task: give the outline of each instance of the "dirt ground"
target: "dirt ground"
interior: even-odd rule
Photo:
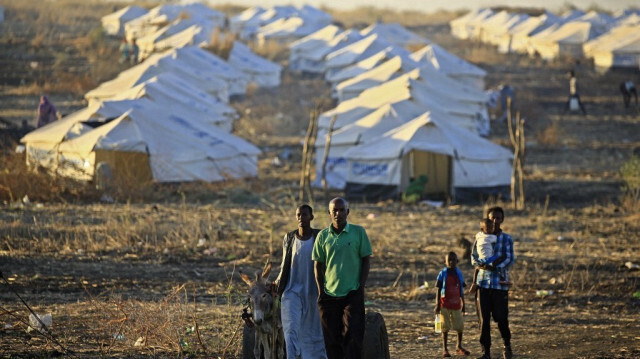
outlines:
[[[0,211],[0,270],[6,280],[0,286],[0,358],[69,357],[58,344],[35,332],[26,333],[29,312],[18,295],[38,313],[52,313],[55,340],[78,357],[165,357],[240,358],[242,326],[241,314],[247,286],[239,280],[238,272],[253,273],[269,261],[280,263],[282,234],[294,228],[301,139],[313,101],[290,95],[321,96],[328,91],[321,81],[288,74],[278,91],[257,91],[235,105],[242,115],[240,134],[250,135],[263,149],[258,179],[202,188],[159,187],[156,199],[133,203],[122,200],[112,205],[85,203],[33,203],[21,208],[3,207]],[[638,71],[599,73],[585,63],[579,66],[580,84],[588,115],[561,114],[568,89],[567,70],[575,65],[567,61],[538,62],[515,55],[499,55],[486,46],[453,39],[443,24],[428,24],[412,28],[458,55],[473,60],[488,71],[487,86],[510,82],[517,89],[515,107],[526,119],[527,153],[525,166],[527,209],[515,211],[506,203],[497,201],[507,209],[503,229],[514,237],[517,260],[512,271],[514,283],[509,304],[515,358],[640,358],[640,272],[624,264],[640,264],[640,215],[622,207],[620,166],[640,149],[639,108],[624,109],[616,87],[627,76],[640,83]],[[472,205],[455,204],[439,208],[388,203],[351,203],[350,221],[366,226],[374,251],[366,296],[368,309],[380,312],[385,318],[392,358],[432,358],[441,356],[441,340],[433,330],[434,280],[444,265],[444,253],[455,249],[461,256],[460,237],[471,240],[484,210],[495,202]],[[23,120],[32,121],[38,94],[23,94],[19,79],[0,85],[0,117],[17,124]],[[468,298],[464,343],[474,356],[480,356],[479,335],[472,298]],[[26,54],[15,40],[2,36],[0,59],[19,67],[20,59],[36,54]],[[50,96],[65,114],[83,106],[81,95],[65,92]],[[316,211],[315,227],[327,226],[326,199],[318,192],[312,201]],[[286,146],[294,148],[293,158],[282,167],[272,168],[270,159]],[[492,140],[508,146],[505,124],[493,122]],[[493,325],[493,358],[500,356],[501,338]],[[472,269],[466,262],[459,267],[469,279]],[[134,345],[141,336],[147,338],[146,345]]]

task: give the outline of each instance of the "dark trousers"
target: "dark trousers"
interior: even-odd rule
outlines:
[[[628,90],[627,89],[624,83],[620,85],[620,89],[622,93],[624,103],[625,107],[627,107],[628,108],[631,102],[632,96],[630,95],[634,95],[635,99],[636,105],[638,104],[638,96],[635,88],[630,88],[632,89]]]
[[[365,323],[364,290],[361,288],[351,292],[346,297],[332,297],[323,293],[319,296],[318,305],[324,339],[328,359],[358,359],[362,358],[362,351],[364,335]]]
[[[479,288],[477,293],[476,302],[479,313],[481,331],[480,342],[486,354],[491,348],[491,318],[493,315],[493,320],[497,322],[499,330],[503,339],[505,346],[510,346],[511,334],[509,327],[508,316],[508,291],[503,290]]]

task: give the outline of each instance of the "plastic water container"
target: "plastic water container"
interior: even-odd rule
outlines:
[[[435,326],[434,331],[435,329],[435,333],[441,333],[442,331],[442,325],[440,313],[435,315],[435,320],[434,322]]]
[[[574,97],[571,97],[569,103],[569,107],[571,111],[578,111],[579,109],[579,103],[578,98]]]

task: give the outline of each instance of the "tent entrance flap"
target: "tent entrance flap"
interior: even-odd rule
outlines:
[[[111,151],[103,150],[95,150],[95,166],[102,162],[108,163],[114,178],[118,183],[127,184],[151,182],[153,178],[149,161],[149,156],[147,153],[137,152]]]
[[[411,179],[418,178],[422,175],[427,176],[427,182],[423,194],[426,197],[433,199],[446,199],[451,197],[452,185],[452,160],[451,156],[430,152],[414,150],[408,153],[408,168],[409,166],[408,177],[405,184],[405,177],[403,174],[402,190],[406,189]]]

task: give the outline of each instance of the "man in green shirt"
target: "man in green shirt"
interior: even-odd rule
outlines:
[[[365,322],[364,289],[369,272],[372,251],[370,242],[364,228],[347,222],[347,217],[349,213],[348,203],[342,198],[335,198],[330,201],[328,212],[332,222],[331,226],[322,230],[316,238],[311,258],[315,261],[315,273],[318,290],[318,305],[328,359],[361,359]]]

